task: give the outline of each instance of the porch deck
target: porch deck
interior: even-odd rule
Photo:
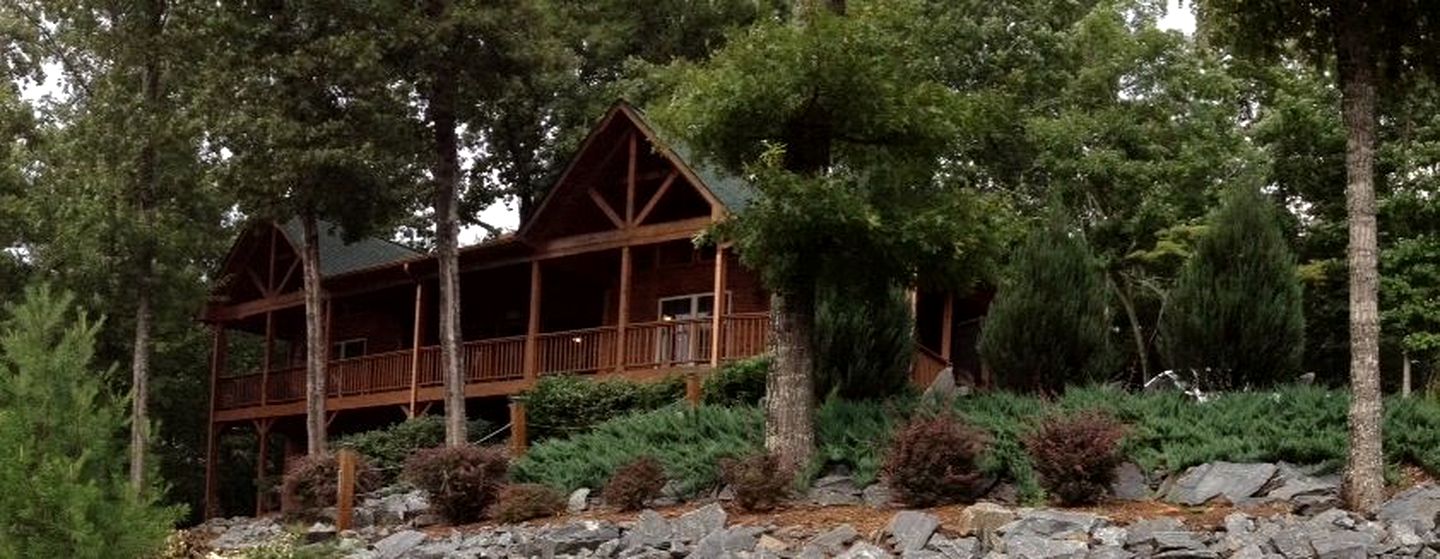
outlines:
[[[657,378],[685,370],[708,369],[714,364],[763,354],[768,343],[769,313],[738,313],[721,316],[721,339],[712,339],[714,320],[709,318],[627,324],[622,335],[618,326],[611,326],[499,338],[468,341],[462,346],[462,362],[466,370],[466,397],[501,396],[515,394],[531,386],[535,378],[546,375],[571,374],[615,375],[635,379]],[[440,370],[440,348],[434,345],[331,361],[327,371],[327,411],[396,405],[408,406],[441,400],[443,385]],[[216,421],[230,421],[304,414],[305,368],[290,367],[218,379],[215,389]],[[534,351],[533,371],[527,371],[527,355]]]

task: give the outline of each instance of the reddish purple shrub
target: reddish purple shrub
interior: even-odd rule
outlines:
[[[782,474],[777,457],[767,453],[758,453],[735,459],[722,459],[720,463],[722,479],[734,490],[736,504],[745,511],[760,512],[772,510],[788,496],[793,478]]]
[[[431,504],[438,513],[454,525],[479,520],[483,514],[495,501],[501,486],[505,483],[508,470],[508,456],[497,447],[461,446],[445,446],[421,450],[410,457],[406,462],[403,474],[404,479],[427,493]]]
[[[302,456],[292,462],[287,468],[282,481],[282,502],[293,510],[286,509],[286,514],[303,514],[336,504],[338,489],[338,461],[335,454],[329,452]],[[357,459],[355,493],[364,493],[378,489],[381,479],[379,474],[362,455]]]
[[[500,489],[497,502],[492,515],[497,521],[505,523],[516,523],[538,518],[552,517],[565,510],[566,497],[555,490],[545,485],[528,483],[507,485]]]
[[[1052,416],[1041,423],[1036,430],[1025,437],[1024,444],[1044,488],[1065,505],[1093,504],[1100,500],[1114,481],[1115,469],[1125,460],[1120,447],[1126,432],[1125,426],[1109,415],[1101,412],[1086,411],[1062,416]]]
[[[646,502],[660,496],[667,479],[662,466],[654,457],[643,456],[617,469],[608,481],[602,491],[602,498],[608,504],[625,511],[638,510],[644,507]]]
[[[984,433],[952,417],[942,416],[915,418],[894,436],[882,473],[896,500],[909,506],[922,507],[973,500],[980,491],[984,476],[977,464],[989,438]]]

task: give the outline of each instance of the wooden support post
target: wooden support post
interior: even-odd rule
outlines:
[[[1407,398],[1411,395],[1412,389],[1411,363],[1409,358],[1408,349],[1402,349],[1402,396]]]
[[[417,281],[415,289],[412,336],[411,376],[409,402],[407,414],[410,419],[417,417],[418,385],[421,361],[421,353],[424,331],[423,295],[424,295],[423,283]]]
[[[337,453],[338,471],[338,479],[336,511],[336,531],[342,531],[350,529],[352,525],[357,462],[358,456],[353,449],[342,449]]]
[[[698,373],[693,372],[686,374],[686,399],[692,409],[698,408],[701,402],[702,390],[700,379]]]
[[[261,383],[259,399],[260,406],[264,408],[268,402],[269,374],[272,367],[274,336],[274,328],[273,311],[267,311],[265,314],[265,332],[264,353],[262,359]]]
[[[512,399],[509,405],[511,424],[510,450],[512,458],[517,458],[523,455],[527,448],[526,408],[523,401]]]
[[[627,330],[629,325],[629,314],[631,283],[632,263],[631,247],[624,245],[621,249],[619,289],[617,317],[617,330],[616,334],[617,346],[615,350],[615,361],[614,368],[617,373],[622,372],[626,365]]]
[[[954,299],[953,293],[947,292],[944,305],[941,328],[941,339],[940,352],[941,356],[948,364],[952,359],[952,345],[953,323]]]
[[[632,132],[629,137],[629,152],[626,189],[626,208],[625,221],[628,226],[633,227],[635,224],[635,204],[637,180],[637,169],[638,135]]]
[[[727,274],[726,251],[724,246],[717,245],[715,253],[714,275],[711,334],[710,363],[711,368],[718,368],[723,357],[722,353],[723,349],[722,339],[723,317],[727,309],[726,287],[727,281]]]
[[[218,472],[216,467],[218,459],[218,427],[215,421],[218,379],[223,368],[227,346],[226,335],[223,325],[214,325],[213,330],[211,361],[211,379],[206,458],[205,467],[205,488],[204,509],[202,514],[205,519],[213,518],[218,511]]]
[[[523,375],[526,383],[533,386],[538,376],[538,337],[540,325],[542,272],[539,259],[531,261],[529,304],[527,322],[527,330],[524,348],[524,358]]]
[[[268,485],[265,479],[268,473],[269,439],[269,433],[273,420],[267,418],[254,421],[258,442],[258,451],[256,463],[256,476],[257,486],[255,512],[257,518],[266,512],[266,489]]]

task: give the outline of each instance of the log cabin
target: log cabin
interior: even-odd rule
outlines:
[[[731,361],[765,353],[769,336],[769,296],[756,273],[744,267],[729,246],[697,247],[694,239],[718,220],[742,211],[755,194],[744,181],[688,158],[684,146],[663,141],[639,110],[619,101],[594,127],[548,194],[516,232],[460,249],[462,353],[468,414],[503,421],[510,399],[547,375],[571,374],[647,381],[685,374],[694,378]],[[322,224],[320,246],[327,352],[327,420],[332,437],[438,411],[443,389],[439,367],[437,262],[434,256],[374,237],[348,243],[334,227]],[[212,329],[211,394],[206,474],[207,515],[216,512],[217,449],[224,434],[253,428],[259,446],[257,480],[282,472],[286,458],[304,453],[305,376],[304,313],[298,254],[302,238],[298,222],[253,225],[236,240],[224,261],[202,319]],[[924,387],[947,365],[979,372],[973,349],[985,302],[925,291],[914,294],[917,344],[912,379]],[[283,442],[279,468],[274,468],[272,438]],[[259,496],[255,513],[264,513],[273,497]]]

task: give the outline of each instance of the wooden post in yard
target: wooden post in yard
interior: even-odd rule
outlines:
[[[521,400],[512,399],[509,406],[511,421],[511,431],[510,448],[512,458],[517,458],[523,455],[527,448],[526,412],[524,402]]]
[[[524,349],[523,376],[527,386],[533,386],[538,376],[538,336],[540,325],[542,275],[540,260],[531,260],[530,286],[527,327]]]
[[[353,449],[342,449],[337,454],[338,474],[336,530],[343,531],[351,528],[353,516],[354,496],[356,480],[356,472],[358,456]]]
[[[212,325],[213,334],[210,370],[210,396],[205,470],[205,494],[203,518],[208,520],[218,512],[218,472],[217,468],[218,454],[218,440],[221,433],[215,419],[218,395],[218,381],[225,364],[227,347],[226,332],[223,324]]]
[[[727,271],[725,247],[717,245],[715,253],[714,276],[711,331],[710,363],[711,369],[717,369],[723,357],[722,331],[723,325],[723,318],[728,309],[726,294]]]
[[[409,405],[406,413],[410,419],[414,419],[417,414],[418,384],[421,361],[421,353],[423,338],[424,315],[423,310],[423,297],[424,291],[422,282],[417,281],[415,291],[412,336],[411,377],[410,384]]]
[[[629,314],[632,259],[630,246],[623,246],[621,250],[620,272],[617,317],[617,330],[616,334],[617,346],[615,353],[615,372],[619,373],[624,370],[626,358],[626,331],[629,325]]]
[[[689,403],[692,409],[698,408],[701,402],[702,391],[700,379],[698,373],[692,372],[686,375],[686,399]]]
[[[954,296],[952,292],[947,292],[944,304],[942,320],[941,339],[941,349],[940,353],[948,365],[952,358],[952,345],[953,329],[954,307]]]

